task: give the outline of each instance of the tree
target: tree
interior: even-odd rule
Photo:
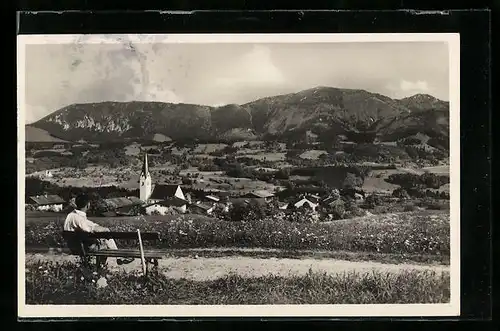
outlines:
[[[379,195],[374,194],[370,194],[372,195],[368,195],[365,199],[365,205],[369,208],[373,208],[376,206],[381,204],[382,200]]]
[[[109,207],[103,199],[99,198],[96,199],[95,196],[91,198],[91,201],[89,210],[89,214],[95,216],[100,216],[111,209]]]
[[[344,180],[343,184],[343,188],[352,188],[359,187],[363,185],[363,180],[359,177],[358,177],[354,174],[349,172]]]
[[[409,195],[407,191],[403,188],[398,188],[394,190],[393,189],[392,196],[401,199],[408,199],[409,197]]]

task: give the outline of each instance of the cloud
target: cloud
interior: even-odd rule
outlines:
[[[429,93],[431,90],[427,81],[420,80],[416,81],[400,80],[398,84],[392,83],[386,84],[386,89],[388,89],[395,98],[401,98],[411,96],[420,93]]]
[[[256,86],[260,87],[265,86],[285,84],[285,79],[283,74],[273,62],[271,56],[270,50],[266,47],[261,45],[255,45],[251,51],[245,54],[222,67],[222,71],[214,78],[214,85],[218,88],[238,88],[241,86],[249,87]]]
[[[406,91],[420,91],[425,92],[429,90],[428,83],[425,81],[418,81],[414,82],[403,80],[400,82],[400,86],[401,90]]]

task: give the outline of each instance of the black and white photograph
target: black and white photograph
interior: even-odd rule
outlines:
[[[459,135],[460,129],[459,34],[264,34],[66,35],[18,35],[18,271],[19,317],[318,316],[458,316],[460,312],[460,174]]]

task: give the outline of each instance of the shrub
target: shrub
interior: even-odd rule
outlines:
[[[363,185],[363,181],[362,178],[359,177],[352,173],[347,173],[346,177],[344,180],[343,184],[343,188],[352,188],[359,187]]]
[[[61,152],[48,150],[43,150],[38,152],[33,155],[34,158],[53,157],[59,157],[61,156]]]
[[[415,210],[416,208],[416,207],[413,203],[409,203],[404,205],[404,211],[406,212],[410,212]]]
[[[393,184],[398,185],[406,189],[415,189],[430,188],[437,189],[444,185],[449,183],[449,176],[438,175],[431,173],[426,173],[419,175],[405,173],[403,174],[392,174],[385,180],[388,182]]]
[[[393,189],[392,196],[401,199],[409,199],[410,197],[407,191],[403,188],[398,188],[394,190]]]
[[[365,199],[365,205],[369,208],[374,208],[382,203],[382,199],[379,195],[375,194],[369,194]]]
[[[325,213],[330,214],[331,214],[333,219],[336,220],[345,218],[346,214],[346,209],[344,200],[343,200],[339,198],[338,199],[332,202],[326,207],[324,209]]]

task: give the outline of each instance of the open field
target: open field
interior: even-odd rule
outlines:
[[[422,170],[426,172],[434,173],[436,174],[445,175],[450,173],[450,166],[448,165],[444,165],[442,166],[428,167],[424,167]]]
[[[153,249],[230,247],[245,248],[266,248],[288,250],[317,250],[373,253],[372,259],[377,259],[377,253],[399,255],[404,260],[423,262],[432,262],[445,263],[449,258],[450,247],[449,238],[449,212],[414,212],[376,215],[367,217],[314,224],[296,223],[281,219],[277,216],[257,221],[234,222],[189,215],[164,217],[152,216],[145,218],[138,217],[122,218],[90,218],[99,224],[117,231],[159,231],[163,241],[153,246],[146,242],[146,246]],[[63,218],[40,218],[27,216],[25,238],[26,246],[60,248],[65,246],[61,233]],[[120,242],[121,247],[135,247],[135,243]]]
[[[450,302],[449,272],[423,271],[416,270],[395,272],[372,271],[368,272],[343,272],[339,274],[315,272],[311,269],[305,274],[284,276],[269,274],[253,277],[246,277],[235,274],[229,274],[216,279],[196,280],[183,278],[175,279],[161,273],[145,279],[135,273],[123,272],[109,273],[102,275],[84,273],[73,263],[35,262],[27,265],[26,280],[26,300],[28,304],[363,304],[386,303],[439,303]]]

